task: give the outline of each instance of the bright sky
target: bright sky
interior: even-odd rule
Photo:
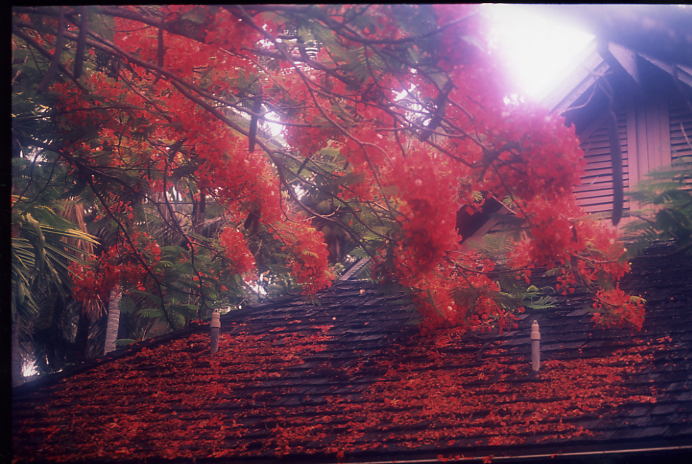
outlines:
[[[592,40],[594,36],[575,28],[570,24],[565,24],[552,17],[547,17],[533,5],[486,4],[492,23],[491,36],[508,66],[510,74],[516,85],[516,91],[528,100],[536,101],[543,97],[563,79],[568,71],[575,66],[577,61]]]

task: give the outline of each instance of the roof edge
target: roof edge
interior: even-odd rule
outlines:
[[[12,397],[26,395],[37,388],[53,385],[63,379],[97,367],[103,364],[135,354],[144,348],[152,348],[178,338],[182,338],[202,331],[208,327],[210,321],[191,321],[189,326],[155,337],[136,342],[103,355],[83,361],[75,365],[71,365],[60,371],[46,374],[40,375],[17,386],[12,387],[11,391]],[[304,300],[306,296],[299,294],[288,294],[283,296],[252,304],[240,309],[231,311],[223,315],[221,321],[227,323],[266,305],[273,305],[279,303],[300,300]],[[332,286],[319,293],[329,292],[334,286],[371,286],[375,284],[368,280],[335,280]]]
[[[142,348],[151,348],[167,342],[173,339],[180,338],[198,332],[208,324],[208,322],[191,322],[189,327],[176,330],[159,336],[133,343],[127,346],[97,357],[86,360],[74,365],[69,366],[60,371],[37,376],[37,377],[22,384],[12,388],[12,396],[20,396],[28,393],[36,388],[52,385],[63,379],[97,367],[105,363],[113,361],[139,352]]]

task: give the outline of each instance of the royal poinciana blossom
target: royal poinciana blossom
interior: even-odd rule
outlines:
[[[93,259],[84,265],[76,262],[70,265],[70,274],[72,278],[74,297],[90,310],[98,311],[100,304],[107,302],[111,291],[118,285],[122,283],[138,290],[145,290],[144,284],[149,266],[155,266],[160,260],[161,251],[159,245],[146,234],[135,232],[130,236],[133,240],[132,244],[120,237],[115,244],[106,249]]]
[[[30,47],[49,59],[57,70],[50,90],[58,99],[53,116],[67,135],[53,148],[79,181],[94,191],[94,207],[119,230],[118,252],[107,248],[89,265],[74,273],[75,297],[88,300],[88,293],[104,294],[104,283],[118,277],[127,287],[146,287],[165,301],[164,268],[151,245],[140,244],[147,221],[123,213],[123,207],[153,213],[184,247],[177,259],[188,262],[196,283],[188,294],[204,303],[225,273],[238,274],[249,280],[277,264],[262,254],[280,249],[281,263],[306,293],[314,293],[330,285],[329,250],[321,228],[330,223],[352,246],[373,257],[377,271],[412,288],[427,326],[451,324],[474,330],[507,327],[522,308],[501,304],[496,258],[462,245],[456,218],[459,208],[477,208],[490,199],[502,202],[506,210],[524,221],[523,232],[508,239],[511,251],[501,266],[530,281],[532,268],[556,268],[561,292],[582,284],[596,289],[594,308],[599,323],[642,325],[643,301],[624,294],[616,284],[629,268],[614,230],[589,218],[577,207],[571,190],[578,181],[583,159],[574,130],[539,108],[504,104],[502,71],[487,48],[483,20],[476,7],[468,5],[234,6],[156,6],[16,8],[13,26],[13,49]],[[205,228],[205,213],[211,204],[221,208],[222,227]]]

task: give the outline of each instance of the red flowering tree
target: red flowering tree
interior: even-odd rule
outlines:
[[[505,104],[503,74],[488,48],[483,17],[475,5],[285,5],[241,6],[167,5],[157,6],[18,7],[13,10],[13,54],[35,60],[44,75],[29,82],[55,98],[48,115],[61,134],[48,142],[37,134],[23,145],[41,148],[68,170],[64,189],[90,199],[93,223],[101,224],[118,237],[74,274],[75,298],[99,295],[117,273],[136,307],[176,324],[171,314],[183,314],[183,320],[206,312],[246,286],[287,273],[308,294],[331,285],[334,262],[369,254],[377,273],[411,288],[427,326],[457,325],[467,329],[505,328],[522,309],[520,300],[508,298],[500,273],[530,282],[533,268],[554,269],[562,292],[583,284],[594,289],[596,321],[642,327],[642,301],[624,294],[617,284],[628,268],[614,230],[589,218],[577,207],[571,190],[578,181],[583,158],[573,129],[538,107]],[[490,200],[523,222],[521,230],[508,238],[508,253],[499,257],[463,245],[457,222],[457,210],[477,211]]]

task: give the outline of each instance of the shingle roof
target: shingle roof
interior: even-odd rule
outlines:
[[[497,336],[464,336],[449,329],[422,336],[416,326],[417,314],[403,291],[362,282],[341,282],[312,301],[289,298],[224,315],[219,353],[210,357],[207,326],[130,348],[125,354],[52,383],[18,389],[13,400],[13,442],[16,462],[46,461],[51,462],[159,462],[173,457],[201,462],[230,462],[248,458],[269,462],[279,457],[304,461],[309,455],[320,460],[436,459],[458,456],[511,456],[692,445],[692,298],[689,286],[692,267],[684,258],[654,257],[638,259],[627,285],[644,291],[648,300],[646,325],[642,332],[598,329],[590,322],[585,295],[577,294],[562,298],[557,309],[525,315],[516,330]],[[529,361],[529,323],[534,319],[541,321],[543,365],[538,375],[531,372]]]

